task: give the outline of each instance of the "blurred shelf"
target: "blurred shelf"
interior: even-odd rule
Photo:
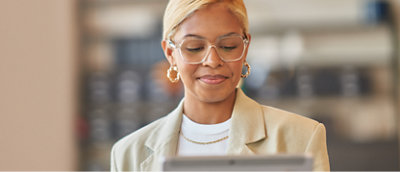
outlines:
[[[287,29],[306,30],[310,29],[314,30],[316,29],[339,28],[346,28],[363,27],[379,23],[385,15],[385,2],[376,0],[337,0],[331,1],[309,0],[297,0],[295,4],[290,0],[253,0],[251,1],[245,1],[248,9],[249,18],[251,25],[250,30],[254,33],[265,33],[274,32]]]
[[[274,35],[253,35],[248,56],[249,62],[268,69],[275,70],[291,68],[296,66],[319,67],[350,66],[358,66],[362,67],[369,66],[388,66],[391,62],[394,52],[393,41],[393,37],[391,32],[387,25],[382,24],[377,26],[348,30],[319,30],[314,32],[310,31],[302,31],[292,30],[285,33]]]

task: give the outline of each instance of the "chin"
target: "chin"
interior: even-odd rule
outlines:
[[[234,94],[235,90],[235,88],[231,89],[232,88],[225,88],[227,89],[215,90],[209,90],[202,92],[198,93],[198,99],[203,102],[210,103],[217,103],[222,102],[227,99]]]

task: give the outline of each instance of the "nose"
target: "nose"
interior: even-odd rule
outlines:
[[[217,68],[218,66],[222,66],[224,62],[222,60],[219,56],[216,50],[215,46],[211,46],[209,52],[206,56],[207,56],[204,62],[203,61],[203,66],[208,66],[212,68]]]

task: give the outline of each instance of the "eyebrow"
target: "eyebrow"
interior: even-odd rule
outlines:
[[[205,39],[205,37],[199,35],[193,34],[188,34],[183,37],[184,38],[189,37],[193,37],[203,39]],[[238,33],[232,32],[225,34],[218,37],[218,38],[223,37],[234,35],[238,35]]]
[[[183,37],[184,38],[189,37],[193,37],[203,39],[205,39],[205,37],[199,35],[193,34],[188,34]]]

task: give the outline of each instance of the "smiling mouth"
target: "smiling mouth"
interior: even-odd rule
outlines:
[[[222,75],[206,75],[202,76],[198,78],[196,78],[203,82],[207,84],[213,84],[211,85],[219,84],[223,82],[227,79],[229,78],[229,77]]]

